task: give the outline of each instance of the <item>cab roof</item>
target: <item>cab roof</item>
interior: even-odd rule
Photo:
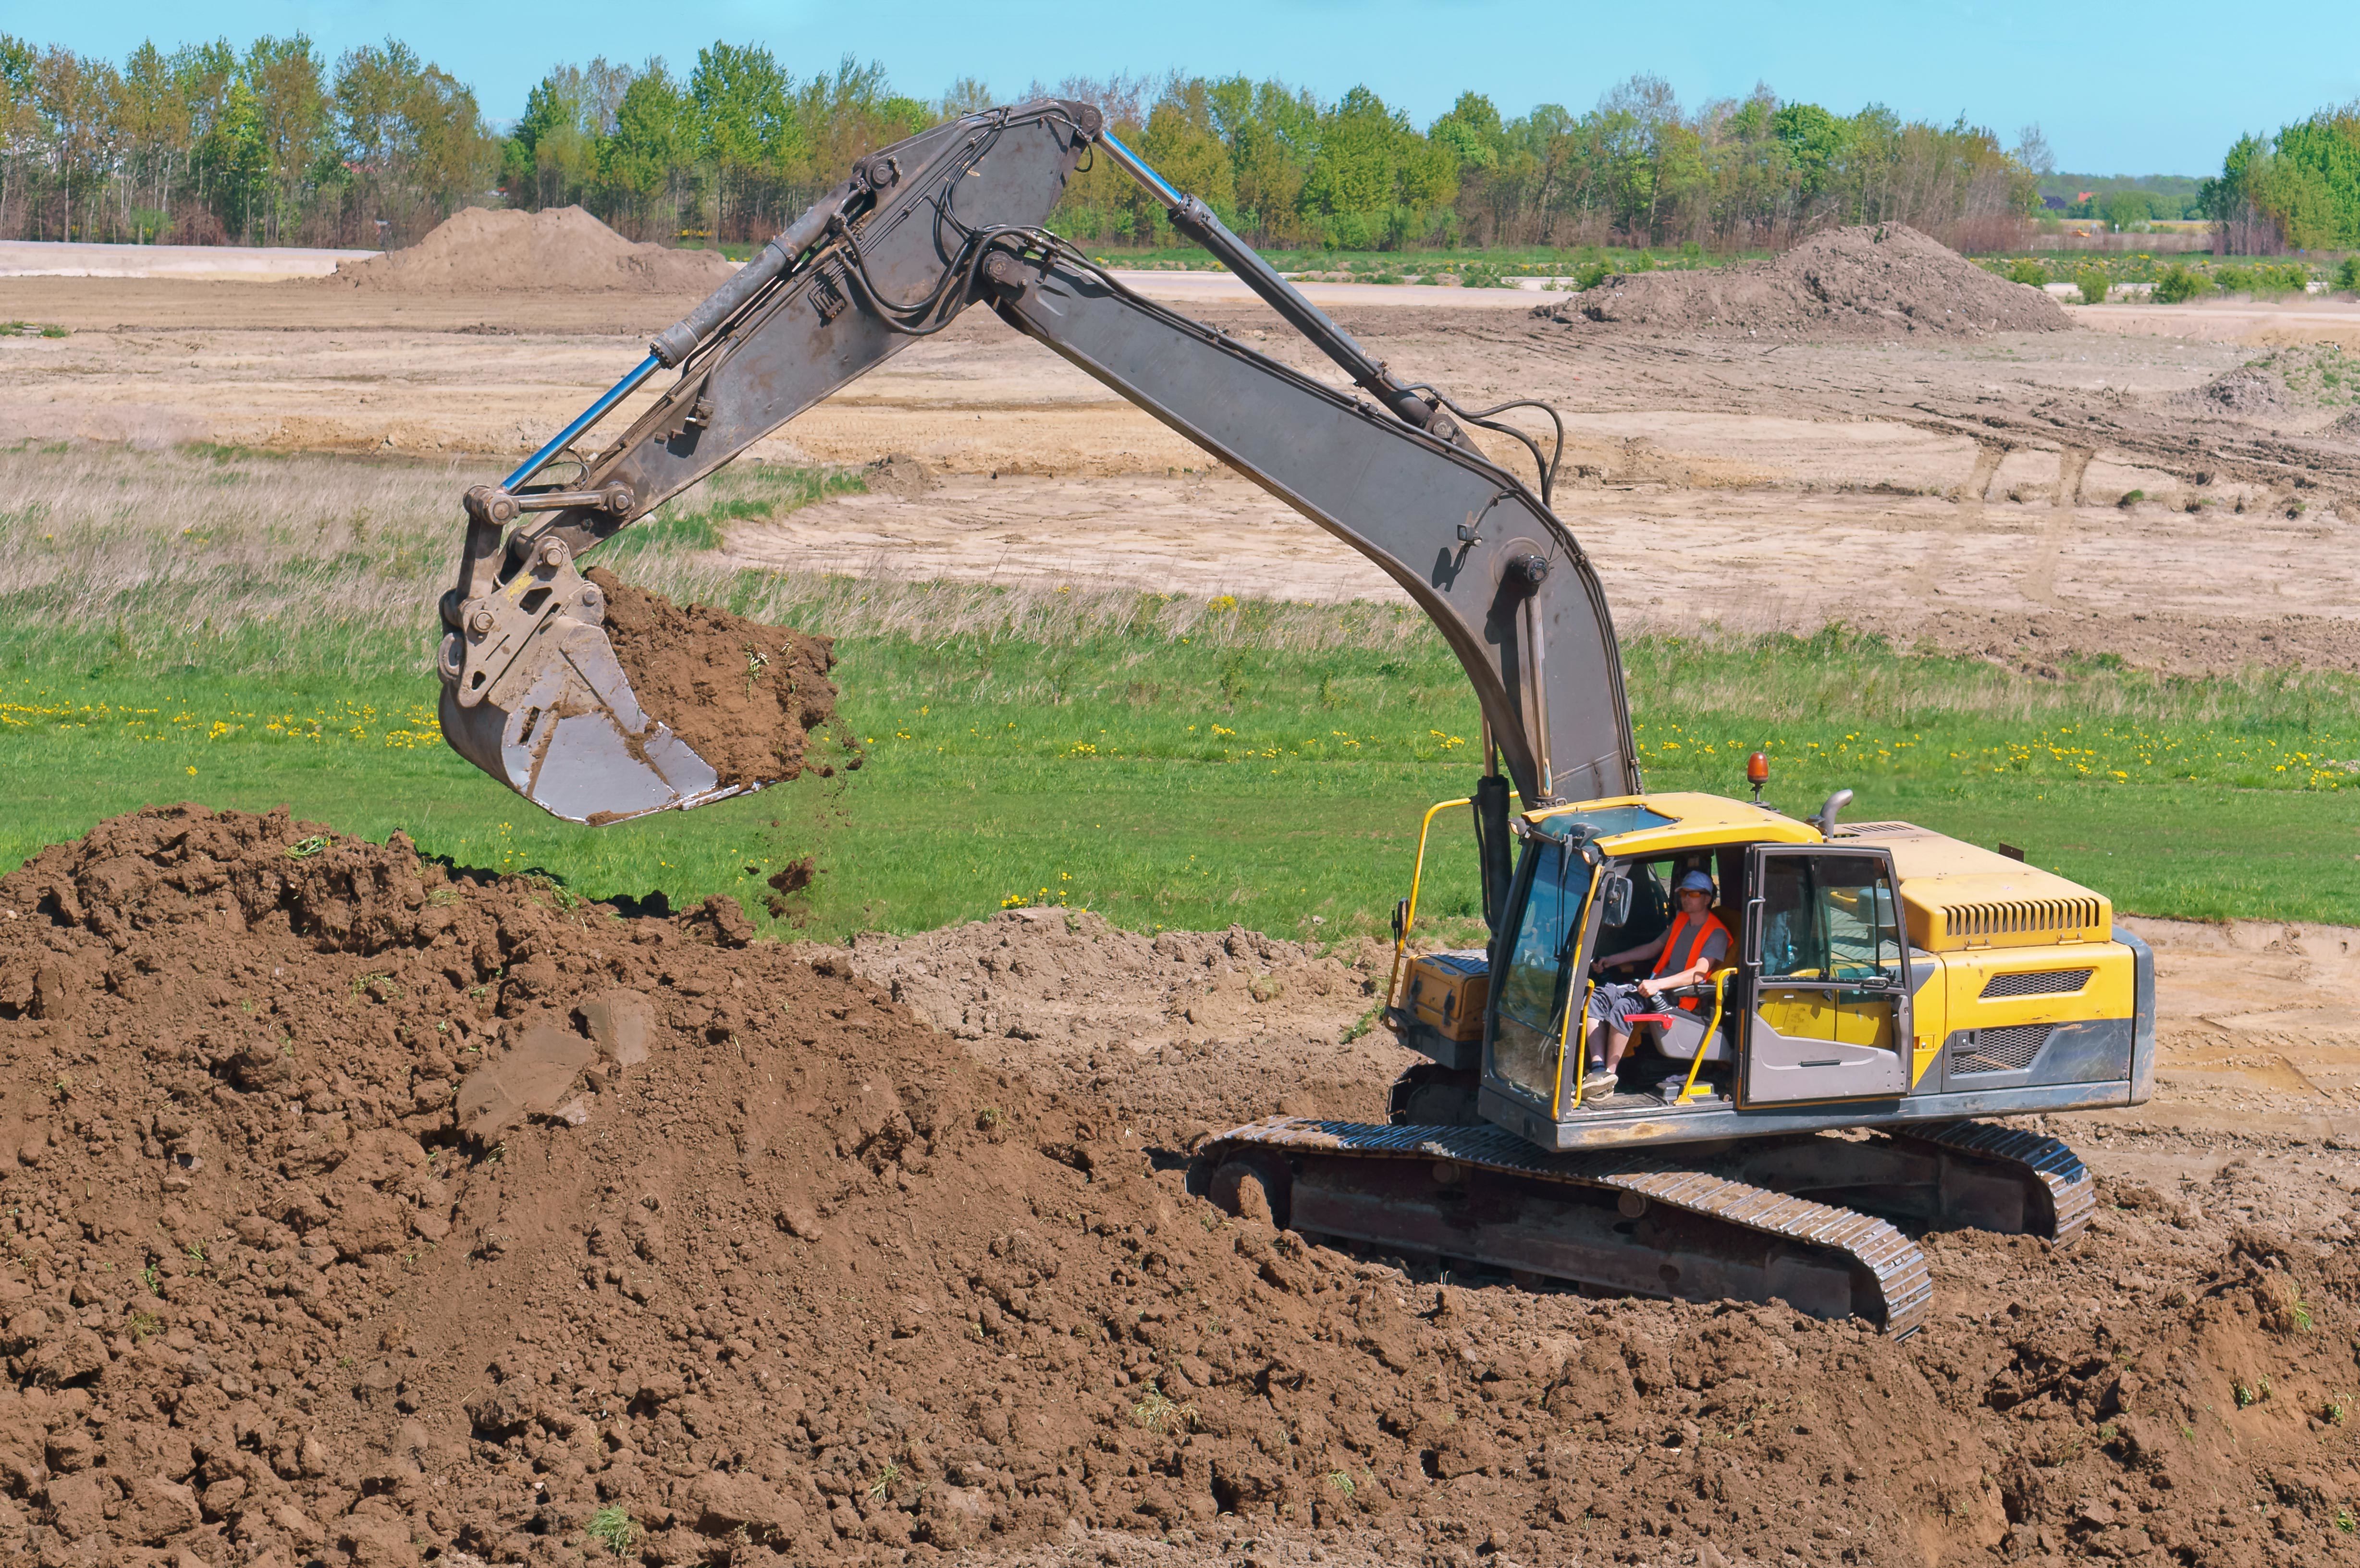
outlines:
[[[1614,797],[1536,809],[1524,813],[1526,822],[1559,832],[1575,822],[1590,824],[1600,851],[1615,855],[1664,853],[1737,842],[1808,844],[1824,842],[1817,828],[1763,806],[1700,792],[1671,792]]]

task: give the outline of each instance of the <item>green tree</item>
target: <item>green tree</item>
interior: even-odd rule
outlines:
[[[667,238],[679,228],[680,203],[685,192],[696,136],[690,103],[660,58],[651,59],[627,88],[617,107],[616,128],[606,146],[602,163],[608,188],[633,214],[638,228],[660,232]]]
[[[1498,168],[1505,143],[1505,128],[1497,109],[1487,96],[1470,91],[1461,94],[1450,111],[1427,127],[1427,141],[1448,150],[1463,174],[1469,169],[1488,171]]]
[[[248,49],[239,73],[250,102],[251,133],[262,150],[264,202],[258,215],[249,202],[245,225],[250,234],[256,216],[261,217],[265,243],[279,243],[289,223],[300,221],[305,195],[334,166],[330,137],[331,106],[320,61],[308,37],[300,32],[287,38],[259,38]]]
[[[53,148],[52,180],[60,201],[60,236],[70,242],[75,235],[76,197],[93,195],[106,175],[115,155],[121,80],[112,64],[53,46],[41,54],[33,71],[38,118]],[[84,207],[82,230],[85,238],[93,238],[98,213]]]
[[[2149,220],[2153,215],[2147,196],[2143,191],[2122,190],[2109,193],[2104,201],[2103,209],[2105,221],[2114,232],[2125,233]]]
[[[1236,190],[1229,151],[1215,127],[1208,90],[1200,79],[1180,84],[1153,108],[1140,138],[1141,155],[1179,190],[1203,199],[1227,223],[1236,218]],[[1148,202],[1141,192],[1142,211],[1160,226],[1164,222],[1161,203]]]
[[[191,144],[191,108],[181,93],[171,60],[150,41],[143,41],[127,60],[122,79],[120,114],[127,176],[122,181],[122,211],[135,238],[151,241],[157,234],[128,222],[135,204],[159,215],[169,209],[171,181],[185,162]]]
[[[231,234],[250,238],[257,222],[265,222],[273,201],[273,162],[264,130],[262,112],[252,89],[243,75],[233,76],[197,155],[211,173],[223,223]]]
[[[493,150],[471,90],[398,40],[388,38],[383,48],[366,47],[347,52],[339,61],[333,92],[337,154],[351,173],[351,223],[358,234],[364,225],[383,224],[389,238],[411,238],[462,203],[487,174]]]
[[[1797,103],[1782,105],[1771,116],[1771,129],[1790,160],[1799,195],[1806,201],[1816,200],[1828,187],[1845,151],[1847,123],[1817,103]]]
[[[718,41],[700,52],[686,86],[698,159],[709,171],[714,184],[716,236],[733,233],[750,237],[759,224],[761,193],[781,187],[808,162],[808,147],[791,103],[792,80],[767,49],[757,45],[733,46]]]
[[[34,77],[38,53],[26,41],[0,31],[0,222],[5,222],[12,200],[22,195],[38,154],[41,132]]]

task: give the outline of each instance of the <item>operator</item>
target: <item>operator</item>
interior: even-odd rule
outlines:
[[[1615,1073],[1630,1041],[1632,1015],[1655,1011],[1661,994],[1705,982],[1730,953],[1733,944],[1726,926],[1711,912],[1716,886],[1709,874],[1699,868],[1682,875],[1676,887],[1677,914],[1666,930],[1648,942],[1593,960],[1592,972],[1654,959],[1651,975],[1634,984],[1600,982],[1590,994],[1586,1013],[1589,1062],[1581,1102],[1587,1105],[1612,1097],[1617,1089]],[[1675,997],[1674,1004],[1689,1012],[1699,1008],[1699,997]]]

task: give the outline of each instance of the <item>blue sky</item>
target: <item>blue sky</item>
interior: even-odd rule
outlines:
[[[1879,98],[1907,116],[1986,123],[2012,142],[2019,126],[2040,122],[2063,169],[2082,172],[2211,172],[2239,131],[2269,129],[2325,104],[2360,97],[2360,5],[2318,3],[2261,18],[2174,0],[2059,5],[2025,0],[1927,0],[1564,6],[1492,0],[1209,0],[1150,5],[871,0],[707,0],[693,5],[650,5],[644,0],[574,0],[570,5],[393,0],[115,0],[65,8],[0,0],[0,30],[118,59],[146,36],[162,42],[305,30],[330,52],[396,34],[475,87],[487,115],[513,117],[531,82],[557,60],[662,55],[680,67],[715,38],[767,43],[799,75],[829,66],[847,51],[883,61],[900,90],[932,97],[969,73],[1007,95],[1036,78],[1166,70],[1277,76],[1330,96],[1364,82],[1424,124],[1470,86],[1512,114],[1544,101],[1585,110],[1612,83],[1642,71],[1666,77],[1688,104],[1768,82],[1783,98],[1816,100],[1842,114]]]

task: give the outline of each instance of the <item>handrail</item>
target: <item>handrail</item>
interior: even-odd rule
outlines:
[[[1733,969],[1724,968],[1716,973],[1714,979],[1715,1004],[1711,1020],[1700,1040],[1680,1094],[1671,1104],[1676,1106],[1688,1104],[1693,1096],[1695,1083],[1702,1063],[1717,1035],[1724,1014],[1726,984]]]
[[[1423,863],[1432,821],[1441,811],[1472,803],[1472,797],[1467,797],[1436,803],[1428,808],[1422,820],[1412,885],[1400,931],[1396,934],[1393,968],[1389,979],[1385,1004],[1388,1008],[1399,1006],[1398,985],[1409,933],[1414,924],[1422,881]]]
[[[1386,993],[1385,1007],[1389,1008],[1400,1006],[1398,990],[1409,933],[1414,926],[1422,881],[1423,863],[1433,820],[1441,811],[1472,804],[1472,796],[1437,802],[1427,809],[1422,820],[1416,856],[1414,866],[1413,882],[1400,931],[1396,935],[1393,961]],[[1509,793],[1521,797],[1513,788]]]

